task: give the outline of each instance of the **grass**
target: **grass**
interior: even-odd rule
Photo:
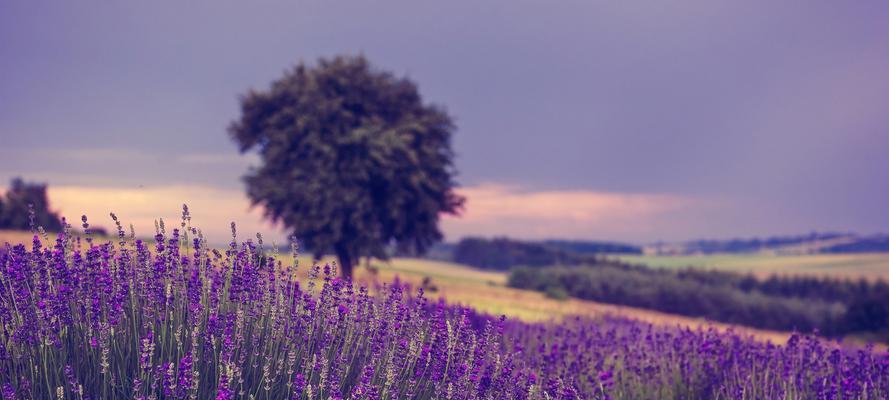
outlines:
[[[652,255],[630,256],[616,256],[622,261],[663,268],[677,268],[692,267],[718,269],[742,273],[752,273],[761,278],[772,274],[791,275],[811,275],[858,279],[863,278],[871,280],[881,279],[889,281],[889,253],[829,254],[797,255],[780,255],[757,253],[755,254],[728,254],[677,256],[656,256]]]

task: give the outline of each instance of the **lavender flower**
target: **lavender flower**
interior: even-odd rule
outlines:
[[[67,230],[48,248],[36,234],[30,247],[6,244],[0,254],[0,392],[4,398],[263,399],[447,399],[748,398],[889,398],[889,354],[826,342],[814,336],[794,335],[784,347],[758,342],[732,332],[667,328],[616,318],[566,320],[561,323],[532,324],[492,317],[442,301],[430,302],[400,281],[369,289],[337,278],[335,265],[312,265],[308,283],[296,280],[296,244],[290,266],[271,256],[261,241],[231,242],[224,251],[208,248],[199,231],[190,226],[190,211],[184,207],[181,225],[169,232],[158,222],[154,248],[123,233],[122,224],[112,215],[118,228],[117,242],[80,241]]]

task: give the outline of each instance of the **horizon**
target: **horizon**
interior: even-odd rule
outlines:
[[[260,219],[261,210],[250,209],[240,177],[259,160],[254,154],[240,156],[225,129],[238,115],[237,98],[252,88],[262,89],[297,62],[344,54],[364,54],[376,68],[415,80],[424,101],[445,106],[459,127],[453,139],[460,192],[469,199],[462,218],[444,217],[441,226],[448,242],[464,236],[507,236],[528,241],[549,238],[643,243],[777,236],[836,231],[869,235],[887,232],[889,195],[889,99],[889,4],[884,2],[777,4],[756,1],[733,5],[684,0],[681,6],[567,3],[552,7],[529,2],[477,4],[463,1],[425,6],[398,2],[376,5],[285,4],[242,7],[226,2],[210,8],[172,3],[99,5],[4,3],[0,6],[0,102],[0,188],[16,177],[49,184],[51,208],[71,217],[86,214],[102,227],[109,211],[150,231],[154,218],[176,219],[182,203],[188,204],[209,235],[225,237],[230,219],[244,229],[279,238],[287,236]]]
[[[691,237],[672,240],[657,240],[645,241],[623,240],[609,238],[554,236],[545,236],[530,238],[526,238],[497,233],[488,235],[482,234],[469,234],[454,238],[445,238],[437,243],[445,245],[453,245],[466,238],[474,238],[491,239],[504,238],[517,241],[530,242],[564,241],[569,242],[587,242],[621,244],[625,244],[643,247],[664,244],[673,244],[709,241],[722,242],[736,240],[760,240],[776,238],[803,237],[816,234],[821,235],[838,235],[860,237],[883,237],[889,235],[889,232],[880,231],[870,232],[842,231],[809,231],[807,232],[763,233],[758,235],[740,236]],[[267,238],[267,234],[280,245],[284,241],[289,240],[289,235],[260,220],[256,210],[252,210],[247,214],[257,217],[256,221],[247,219],[246,229],[236,221],[230,221],[224,223],[226,230],[230,230],[230,223],[235,222],[239,238],[246,236],[246,240],[258,233]],[[101,214],[59,214],[70,222],[75,221],[71,224],[74,231],[82,231],[78,222],[81,215],[87,216],[92,229],[100,228],[106,230],[111,234],[112,225],[109,213],[113,212],[121,218],[121,222],[125,228],[132,223],[118,212],[112,210]],[[137,219],[148,227],[153,228],[155,222],[163,219],[165,224],[169,227],[176,227],[181,220],[176,213],[169,213],[155,217],[150,222],[144,215]],[[225,244],[226,242],[211,234],[214,239],[208,242],[215,244]],[[136,237],[149,237],[140,233],[140,225],[133,224],[136,232]],[[189,211],[192,215],[192,221],[195,209],[189,204]],[[193,227],[203,230],[204,227],[199,224],[192,224]],[[0,184],[0,192],[5,192],[7,187]],[[55,212],[60,211],[51,206],[50,210]],[[181,215],[181,204],[178,209]]]

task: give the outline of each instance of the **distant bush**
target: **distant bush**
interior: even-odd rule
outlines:
[[[636,266],[607,264],[581,267],[516,268],[510,273],[509,286],[537,290],[548,294],[561,290],[573,297],[607,303],[631,306],[765,329],[811,331],[817,329],[823,334],[836,336],[857,332],[878,332],[889,327],[889,286],[882,282],[872,283],[801,277],[774,277],[761,281],[749,276],[724,272],[691,269],[679,271],[662,270]]]
[[[109,236],[109,232],[107,228],[99,226],[90,226],[89,229],[89,233],[92,235],[106,237],[104,236]]]
[[[643,249],[638,246],[620,243],[610,242],[584,241],[554,240],[545,240],[542,244],[555,248],[566,251],[582,254],[643,254]]]
[[[544,291],[547,298],[558,300],[567,300],[570,296],[567,291],[563,288],[559,286],[548,286]]]
[[[828,247],[822,250],[823,253],[851,253],[874,252],[889,252],[889,236],[874,236],[872,237],[861,238],[849,243],[839,244]]]
[[[515,266],[533,266],[538,267],[556,265],[575,265],[602,262],[599,258],[591,254],[579,254],[539,243],[518,241],[506,238],[485,239],[481,238],[463,238],[455,247],[453,251],[453,260],[458,263],[469,265],[484,269],[505,270]]]

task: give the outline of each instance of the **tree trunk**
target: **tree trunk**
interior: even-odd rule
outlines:
[[[346,250],[345,246],[336,246],[336,253],[338,260],[340,270],[343,277],[351,280],[353,272],[353,261],[352,256],[348,250]]]

